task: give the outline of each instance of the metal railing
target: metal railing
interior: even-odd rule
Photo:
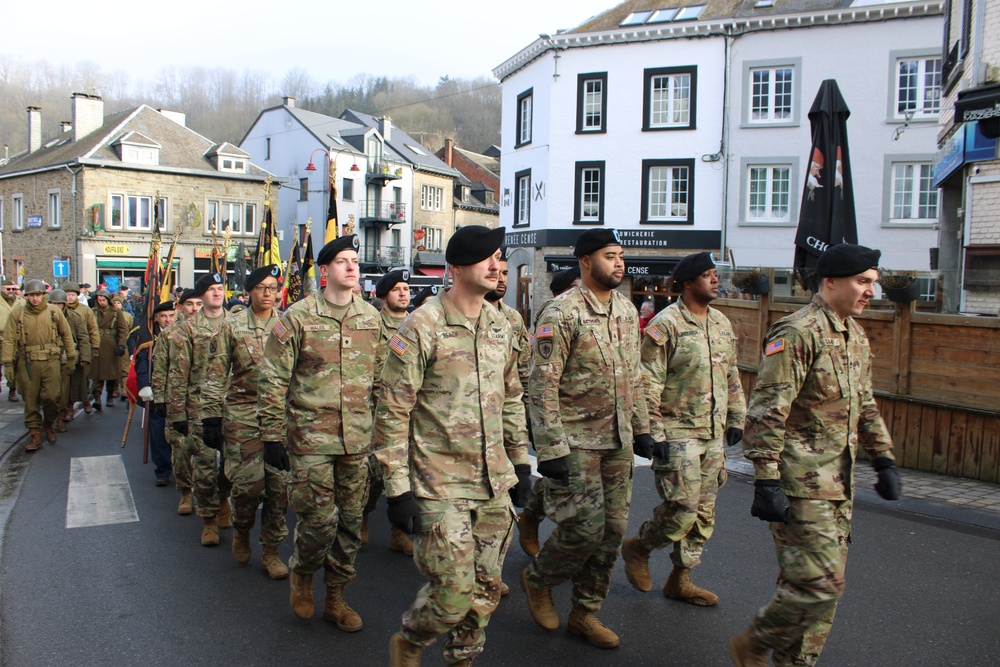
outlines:
[[[407,206],[405,203],[366,200],[360,203],[360,216],[362,220],[371,220],[393,224],[401,224],[406,222]]]
[[[407,264],[405,249],[403,246],[386,245],[370,245],[366,244],[363,248],[362,257],[362,261],[366,263],[373,263],[385,266],[397,266]]]

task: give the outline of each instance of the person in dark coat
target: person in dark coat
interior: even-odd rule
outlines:
[[[159,415],[152,409],[154,400],[150,379],[150,361],[154,347],[157,343],[160,333],[175,322],[176,316],[175,308],[172,301],[166,301],[156,306],[154,313],[154,338],[150,345],[141,345],[135,354],[135,368],[139,399],[143,401],[147,416],[150,421],[149,442],[150,456],[154,464],[155,486],[167,486],[172,471],[171,458],[171,450],[166,438],[165,429],[165,416]]]

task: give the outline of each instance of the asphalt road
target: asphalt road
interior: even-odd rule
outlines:
[[[172,487],[154,488],[152,466],[141,464],[141,427],[137,416],[126,449],[120,448],[124,408],[87,416],[80,414],[55,446],[47,445],[16,470],[23,454],[13,456],[14,475],[23,478],[6,530],[0,579],[0,646],[4,667],[145,665],[387,665],[387,642],[423,581],[408,558],[387,549],[389,528],[382,510],[372,516],[371,542],[358,556],[358,580],[347,588],[347,597],[366,623],[363,632],[345,635],[318,615],[311,621],[298,621],[288,607],[288,581],[271,582],[260,568],[256,535],[251,563],[240,567],[228,551],[232,530],[224,530],[222,547],[200,547],[200,519],[176,515],[177,492]],[[861,504],[856,509],[846,591],[821,665],[993,665],[1000,653],[1000,634],[995,627],[1000,606],[1000,533]],[[718,527],[694,580],[721,595],[718,607],[703,609],[666,599],[658,592],[671,566],[665,551],[652,557],[656,589],[644,595],[629,587],[619,562],[601,618],[622,636],[622,646],[613,652],[596,649],[562,630],[549,634],[532,623],[516,578],[528,560],[515,541],[506,561],[505,579],[513,589],[493,616],[480,666],[728,665],[727,638],[745,627],[752,614],[770,598],[776,573],[772,543],[765,525],[748,515],[752,486],[745,478],[732,477],[720,494]],[[122,455],[139,521],[91,527],[66,528],[68,483],[72,458]],[[657,501],[649,468],[638,468],[629,531],[631,536]],[[569,586],[563,585],[554,596],[564,623],[569,611]],[[424,665],[442,664],[438,648],[424,652]],[[321,574],[314,581],[318,607],[323,597]],[[290,540],[281,551],[286,560],[292,550]]]

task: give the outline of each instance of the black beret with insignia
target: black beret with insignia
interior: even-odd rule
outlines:
[[[217,272],[213,272],[202,276],[197,280],[194,289],[194,297],[200,297],[205,294],[210,287],[223,284],[223,280],[221,274]]]
[[[579,258],[592,253],[603,248],[614,245],[622,245],[617,230],[613,229],[595,229],[586,230],[578,238],[574,250],[574,256]]]
[[[252,271],[248,276],[245,282],[245,290],[249,292],[258,284],[268,277],[274,277],[280,281],[281,271],[279,266],[275,264],[271,264],[260,267]]]
[[[357,235],[349,235],[336,238],[325,244],[320,251],[316,261],[318,265],[326,265],[333,261],[340,252],[347,250],[351,250],[358,251],[360,247],[360,242]]]
[[[858,275],[870,269],[877,268],[882,253],[878,250],[852,244],[838,244],[827,249],[818,259],[816,270],[819,277],[844,277]]]
[[[168,300],[160,303],[156,306],[154,310],[154,314],[162,312],[171,312],[175,310],[175,305],[173,301]]]
[[[409,271],[405,269],[398,269],[387,273],[380,278],[375,287],[375,294],[377,298],[382,299],[392,290],[397,283],[401,282],[408,283],[410,276]]]
[[[463,227],[454,233],[448,243],[446,251],[446,260],[448,264],[456,266],[466,266],[476,264],[492,256],[501,246],[505,237],[505,226],[494,229],[483,226],[473,225]]]
[[[687,255],[680,260],[675,266],[671,275],[673,282],[683,283],[686,281],[695,279],[703,273],[717,266],[711,252],[700,252]]]
[[[420,292],[419,291],[413,301],[413,305],[415,309],[420,307],[424,302],[427,299],[438,294],[439,290],[439,286],[435,285],[424,287]]]
[[[180,297],[177,302],[178,305],[182,304],[187,301],[191,299],[198,298],[199,295],[195,295],[195,291],[192,287],[183,291]]]
[[[559,272],[554,275],[550,283],[550,289],[554,296],[562,293],[569,289],[574,281],[581,278],[579,266],[573,268],[564,270]]]

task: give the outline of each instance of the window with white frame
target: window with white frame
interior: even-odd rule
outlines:
[[[577,133],[601,133],[606,131],[607,99],[606,100],[607,72],[578,74],[577,105]]]
[[[794,68],[788,66],[751,68],[750,73],[750,109],[749,122],[754,123],[763,123],[789,120],[792,116]]]
[[[642,210],[641,223],[679,224],[693,224],[694,170],[694,159],[665,159],[663,160],[643,160]]]
[[[23,230],[25,222],[24,216],[23,195],[18,194],[12,196],[12,211],[14,223],[14,230],[19,231]]]
[[[428,252],[442,252],[442,245],[443,229],[435,227],[422,226],[421,228],[424,232],[423,244]]]
[[[220,157],[220,171],[239,173],[246,173],[246,161],[243,159],[232,157]]]
[[[257,232],[257,226],[256,222],[257,218],[257,205],[254,203],[246,203],[244,207],[243,234],[249,236],[256,236]]]
[[[576,162],[574,222],[585,224],[603,224],[604,200],[604,183],[605,161]]]
[[[895,60],[895,95],[894,114],[897,119],[907,119],[908,114],[911,119],[936,119],[940,110],[942,77],[942,62],[940,56],[929,56],[925,57],[900,57]]]
[[[110,198],[109,214],[106,220],[105,227],[112,230],[117,229],[122,229],[124,214],[124,203],[125,199],[124,195],[118,194],[112,194]]]
[[[443,188],[424,184],[421,187],[421,209],[426,210],[443,211]]]
[[[528,144],[532,141],[533,89],[529,89],[517,96],[516,133],[515,148]]]
[[[56,229],[60,228],[61,224],[60,194],[59,190],[52,190],[48,192],[48,205],[47,209],[48,225],[50,229]]]
[[[696,74],[697,68],[692,66],[649,69],[645,69],[644,94],[644,107],[643,130],[695,129],[696,125]]]
[[[125,230],[151,230],[151,222],[153,218],[152,201],[152,197],[135,195],[127,196],[125,216]]]
[[[890,223],[911,223],[915,222],[932,223],[938,220],[938,190],[933,184],[933,162],[893,162],[891,166],[891,200]]]
[[[207,205],[207,212],[205,233],[210,234],[214,225],[217,234],[221,234],[230,228],[232,235],[255,236],[257,232],[257,204],[246,202],[238,202],[214,200],[208,200]]]
[[[770,165],[755,164],[747,166],[746,175],[746,203],[745,220],[749,222],[771,223],[790,222],[791,204],[791,166],[786,164],[782,165]]]
[[[514,199],[515,209],[513,226],[518,227],[530,224],[531,195],[531,169],[517,172],[515,175],[515,195]]]

